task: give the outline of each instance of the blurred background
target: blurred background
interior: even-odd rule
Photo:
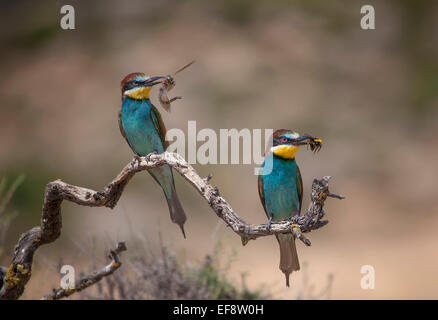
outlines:
[[[103,252],[124,239],[129,247],[122,260],[141,255],[146,245],[153,253],[165,243],[182,265],[202,264],[206,255],[217,252],[229,282],[239,286],[243,280],[250,290],[263,290],[272,297],[284,299],[311,298],[329,285],[325,299],[438,299],[438,238],[438,206],[432,197],[436,196],[438,152],[434,135],[437,131],[438,107],[438,3],[433,1],[291,1],[244,0],[215,2],[166,0],[162,1],[69,1],[2,1],[0,7],[0,175],[10,186],[20,174],[26,175],[7,207],[14,215],[1,244],[0,265],[8,265],[13,248],[21,233],[40,223],[44,187],[48,182],[59,178],[69,183],[99,190],[116,176],[133,155],[119,131],[117,116],[120,106],[120,81],[129,72],[140,71],[153,75],[168,74],[195,58],[196,63],[177,77],[177,85],[170,96],[182,95],[183,99],[174,103],[170,115],[157,105],[157,88],[151,94],[153,102],[160,110],[167,128],[179,128],[186,132],[188,120],[197,120],[197,129],[288,128],[321,137],[325,145],[317,155],[301,150],[297,156],[304,182],[306,209],[312,178],[332,175],[331,191],[346,196],[346,200],[329,199],[325,206],[329,225],[308,235],[313,247],[297,244],[304,270],[292,275],[291,289],[284,288],[284,275],[278,270],[279,251],[274,237],[265,237],[242,247],[241,240],[220,221],[197,192],[178,175],[176,179],[177,189],[188,217],[186,225],[187,240],[183,241],[178,227],[171,223],[162,191],[148,174],[139,174],[129,183],[116,209],[81,207],[65,202],[63,206],[63,230],[58,241],[38,249],[31,279],[22,298],[37,299],[59,285],[59,261],[84,271],[90,269],[95,256],[99,267],[105,263]],[[250,223],[264,223],[266,218],[259,199],[253,165],[193,165],[202,177],[213,173],[212,182],[240,216]],[[60,29],[60,9],[65,3],[75,7],[76,30]],[[366,3],[375,7],[376,30],[362,30],[360,9]],[[375,267],[375,290],[363,290],[360,285],[362,265]]]

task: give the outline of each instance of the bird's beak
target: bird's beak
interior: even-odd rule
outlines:
[[[165,79],[167,77],[161,76],[154,76],[156,77],[151,77],[147,80],[145,82],[145,86],[149,86],[151,87],[157,84],[158,84],[162,83],[161,79]]]
[[[306,145],[307,143],[307,141],[315,139],[316,138],[310,137],[312,136],[304,135],[306,136],[301,136],[293,140],[293,145]]]

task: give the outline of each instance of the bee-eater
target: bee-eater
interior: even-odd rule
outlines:
[[[273,169],[270,173],[260,174],[258,178],[258,189],[260,198],[266,214],[268,217],[268,228],[270,228],[271,222],[291,219],[294,215],[299,215],[301,209],[303,194],[303,185],[300,170],[295,160],[295,156],[300,146],[309,141],[320,146],[321,140],[313,138],[309,136],[301,136],[297,133],[290,130],[281,129],[274,132],[272,143],[266,154],[262,169],[267,168],[268,161],[272,161],[269,167]],[[289,276],[294,271],[298,271],[300,267],[294,236],[292,233],[276,235],[280,249],[280,263],[279,268],[285,274],[286,280],[286,286],[289,286]]]
[[[138,156],[145,156],[153,152],[160,153],[164,152],[169,144],[165,141],[166,130],[161,115],[154,105],[150,102],[149,95],[152,86],[162,83],[161,79],[166,77],[149,77],[142,73],[131,73],[124,78],[121,83],[122,99],[122,107],[119,113],[119,124],[122,135],[126,140],[133,151]],[[178,198],[175,188],[173,175],[171,167],[167,165],[147,170],[163,189],[166,198],[170,213],[171,220],[180,227],[185,238],[184,226],[186,220],[186,216]]]

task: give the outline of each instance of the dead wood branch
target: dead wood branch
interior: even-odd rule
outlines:
[[[222,219],[230,228],[242,238],[242,243],[246,244],[249,240],[264,236],[281,233],[288,233],[292,232],[308,246],[311,242],[301,234],[321,227],[326,224],[328,220],[320,220],[324,215],[323,207],[327,196],[336,197],[328,191],[328,184],[330,177],[325,177],[321,180],[315,179],[312,184],[311,203],[305,215],[297,216],[290,220],[271,224],[272,228],[268,229],[266,224],[252,225],[247,223],[241,218],[237,214],[220,194],[218,188],[213,186],[209,182],[209,177],[203,179],[196,172],[181,156],[175,153],[165,152],[161,154],[151,154],[145,157],[137,157],[129,164],[124,167],[118,176],[101,191],[97,191],[77,186],[71,185],[59,180],[48,183],[46,187],[42,212],[41,226],[33,228],[22,234],[15,248],[12,261],[7,270],[0,293],[0,299],[17,299],[22,295],[25,286],[31,276],[31,270],[34,253],[40,246],[55,241],[60,235],[62,223],[61,210],[61,204],[64,199],[83,206],[98,207],[104,206],[114,208],[121,196],[125,187],[132,177],[138,172],[157,167],[167,164],[172,167],[197,189],[200,194],[209,204],[218,217]]]
[[[114,250],[110,250],[109,257],[111,259],[110,263],[102,268],[82,278],[76,282],[74,288],[67,288],[65,289],[61,288],[55,289],[50,293],[45,295],[41,300],[57,300],[68,297],[73,294],[81,291],[93,285],[99,281],[103,278],[108,276],[114,273],[122,264],[118,256],[122,251],[126,251],[126,246],[124,242],[119,242]]]

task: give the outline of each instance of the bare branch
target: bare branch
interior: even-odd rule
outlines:
[[[76,282],[74,288],[69,288],[65,289],[61,288],[55,289],[50,293],[45,295],[41,300],[57,300],[68,297],[73,294],[77,292],[81,291],[93,285],[99,281],[103,278],[108,276],[114,273],[122,264],[118,256],[122,251],[126,251],[126,246],[124,242],[119,242],[114,250],[110,250],[109,258],[112,260],[109,264],[98,270],[82,278]]]
[[[242,238],[242,243],[246,244],[249,240],[264,236],[281,233],[293,233],[308,246],[311,242],[301,234],[305,232],[309,232],[325,225],[328,222],[319,220],[324,216],[323,205],[329,194],[328,185],[329,177],[325,177],[321,180],[314,179],[312,186],[311,201],[308,211],[303,215],[295,217],[289,221],[273,222],[268,230],[267,224],[250,225],[237,215],[225,199],[220,196],[218,188],[209,184],[209,179],[203,179],[196,172],[181,156],[175,153],[165,152],[161,154],[151,154],[145,157],[135,157],[132,162],[124,167],[119,175],[101,191],[96,191],[78,186],[74,186],[59,180],[48,183],[46,187],[42,213],[41,226],[35,227],[21,235],[18,243],[15,248],[12,261],[7,270],[0,293],[0,299],[17,299],[22,295],[25,286],[30,278],[33,258],[34,253],[41,245],[51,243],[59,237],[62,224],[60,207],[63,200],[67,200],[83,206],[114,208],[121,196],[125,187],[132,177],[138,172],[157,167],[167,164],[172,167],[197,189],[200,194],[209,204],[218,217],[222,219],[230,228]]]

